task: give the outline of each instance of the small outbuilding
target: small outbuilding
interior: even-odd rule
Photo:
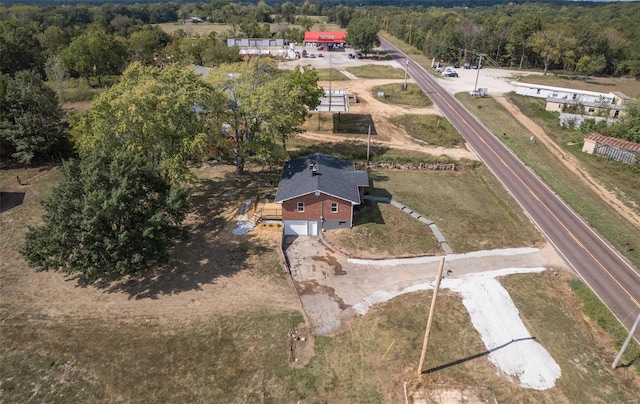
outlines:
[[[276,203],[282,204],[282,216],[284,231],[284,235],[307,236],[317,236],[322,229],[350,228],[353,224],[354,207],[362,203],[365,189],[368,185],[368,174],[364,171],[356,170],[353,163],[327,154],[317,153],[289,161],[284,166],[275,199]]]
[[[629,164],[634,164],[639,161],[640,148],[640,144],[633,142],[606,136],[596,133],[591,133],[585,137],[582,151],[587,153],[609,158]]]

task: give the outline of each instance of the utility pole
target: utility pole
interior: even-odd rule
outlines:
[[[331,110],[332,99],[331,80],[331,53],[329,53],[329,113]]]
[[[477,90],[477,86],[479,74],[480,69],[482,65],[482,57],[487,55],[480,53],[479,56],[479,62],[477,66],[477,75],[474,87],[474,94]]]
[[[408,71],[409,59],[407,58],[405,62],[404,80],[403,91],[406,91],[407,89],[407,77]]]
[[[368,129],[367,148],[367,167],[369,167],[370,155],[370,145],[371,129],[371,125],[369,125]]]
[[[621,349],[619,353],[615,359],[612,365],[612,369],[616,369],[616,368],[633,336],[640,322],[640,314],[639,314],[632,327],[628,336]]]
[[[444,267],[445,258],[444,255],[441,259],[438,270],[436,279],[436,283],[433,294],[429,315],[425,333],[421,355],[418,370],[418,375],[422,375],[423,366],[431,328],[432,326],[433,317],[435,312],[435,306]]]

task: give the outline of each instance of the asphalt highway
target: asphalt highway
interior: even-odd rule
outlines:
[[[443,114],[460,133],[471,147],[516,200],[568,264],[611,310],[621,323],[629,330],[640,312],[640,274],[629,262],[616,251],[567,205],[509,149],[490,131],[477,120],[451,95],[440,86],[432,76],[416,63],[409,61],[407,68],[410,76],[431,99]],[[409,57],[381,37],[381,48],[386,50],[404,66]],[[640,338],[640,327],[635,334],[636,339]]]

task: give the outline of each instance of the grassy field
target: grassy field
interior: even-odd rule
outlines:
[[[394,67],[386,65],[370,65],[359,66],[355,66],[347,67],[345,70],[359,78],[364,79],[404,79],[404,70]]]
[[[342,81],[349,80],[349,78],[336,69],[316,69],[319,77],[319,81]]]
[[[408,114],[389,119],[394,124],[404,128],[407,133],[413,138],[430,145],[449,147],[459,147],[464,145],[464,140],[462,137],[449,122],[446,118],[435,115],[419,115]]]
[[[390,104],[398,104],[416,108],[427,107],[433,105],[432,101],[425,95],[418,85],[411,83],[409,83],[406,90],[403,90],[403,84],[390,84],[377,86],[372,89],[373,94],[379,101]],[[384,91],[384,97],[378,97],[378,91]]]
[[[637,267],[640,267],[640,249],[637,248],[631,251],[624,251],[624,246],[627,241],[637,239],[638,230],[617,213],[574,174],[564,168],[563,164],[543,145],[539,142],[532,144],[529,139],[531,133],[512,117],[510,113],[490,97],[484,98],[472,98],[463,93],[455,96],[491,130],[495,133],[508,133],[507,139],[503,141],[557,193],[579,214]],[[639,176],[633,175],[620,176],[618,187],[629,190],[634,189],[633,184],[637,183]],[[562,143],[566,150],[576,149],[573,153],[578,154],[579,145],[569,146]],[[619,164],[612,164],[622,170],[630,170]],[[611,183],[616,180],[610,179],[604,183]],[[596,179],[600,177],[596,172]],[[610,171],[615,174],[615,170]]]
[[[200,272],[202,248],[214,249],[217,265],[227,262],[239,246],[254,253],[237,264],[237,272],[225,272],[191,287],[216,296],[216,305],[233,313],[191,317],[189,306],[180,307],[175,317],[124,311],[113,317],[83,310],[85,303],[75,300],[79,292],[92,294],[100,306],[131,296],[124,289],[94,290],[92,286],[80,288],[72,277],[60,283],[56,295],[28,289],[41,278],[54,279],[47,274],[38,274],[26,266],[17,252],[27,226],[38,222],[42,209],[39,204],[61,178],[58,169],[2,170],[0,180],[6,190],[17,174],[30,179],[24,203],[0,215],[0,284],[3,298],[1,304],[0,376],[2,400],[8,402],[247,402],[401,402],[404,398],[403,383],[407,382],[409,391],[424,394],[440,389],[474,388],[479,395],[503,402],[626,402],[637,397],[629,369],[608,370],[613,351],[593,342],[601,339],[572,308],[572,294],[566,279],[536,275],[513,275],[503,279],[527,325],[563,369],[556,387],[546,391],[525,390],[497,375],[458,295],[442,290],[425,367],[430,373],[418,378],[415,374],[431,292],[410,293],[374,307],[367,315],[348,321],[342,331],[331,337],[315,337],[315,356],[305,368],[289,367],[287,361],[287,332],[303,321],[300,313],[280,309],[252,310],[234,305],[228,296],[251,293],[250,285],[237,286],[242,291],[205,292],[211,286],[247,272],[254,273],[253,287],[287,286],[285,275],[273,261],[274,250],[233,244],[219,237],[205,243],[208,233],[220,235],[229,231],[231,225],[222,212],[260,189],[255,187],[278,173],[254,168],[248,177],[229,176],[230,168],[198,170],[201,180],[194,198],[194,211],[208,219],[190,229],[202,233],[183,242],[173,256],[181,265],[160,275],[171,294],[132,298],[140,304],[162,305],[186,292],[185,279],[192,273]],[[455,249],[528,244],[539,235],[522,236],[533,229],[507,196],[491,190],[501,189],[483,167],[472,173],[413,173],[383,170],[371,172],[375,193],[388,193],[437,221]],[[393,218],[398,212],[380,208],[380,217],[390,225],[404,226]],[[68,308],[79,308],[63,314],[50,310],[60,301]],[[374,211],[357,220],[379,220]],[[379,235],[377,243],[388,240],[393,231]],[[411,241],[392,236],[397,246]],[[488,226],[496,236],[486,239]],[[638,358],[625,357],[623,365]],[[478,204],[462,207],[475,199]]]

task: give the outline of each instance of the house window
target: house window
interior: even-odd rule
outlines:
[[[621,111],[617,110],[614,112],[614,117],[618,117],[619,116],[619,112]]]
[[[558,97],[558,93],[556,92],[555,91],[552,95],[553,98],[557,98]]]
[[[541,93],[541,89],[537,89],[536,94],[540,94]]]
[[[297,212],[304,212],[304,202],[297,202]]]
[[[590,108],[589,107],[588,112],[592,113],[595,112],[595,109],[593,108]]]
[[[577,98],[577,94],[573,94],[572,98],[575,99]]]
[[[338,211],[338,203],[334,202],[332,202],[331,205],[331,213],[337,213]]]

